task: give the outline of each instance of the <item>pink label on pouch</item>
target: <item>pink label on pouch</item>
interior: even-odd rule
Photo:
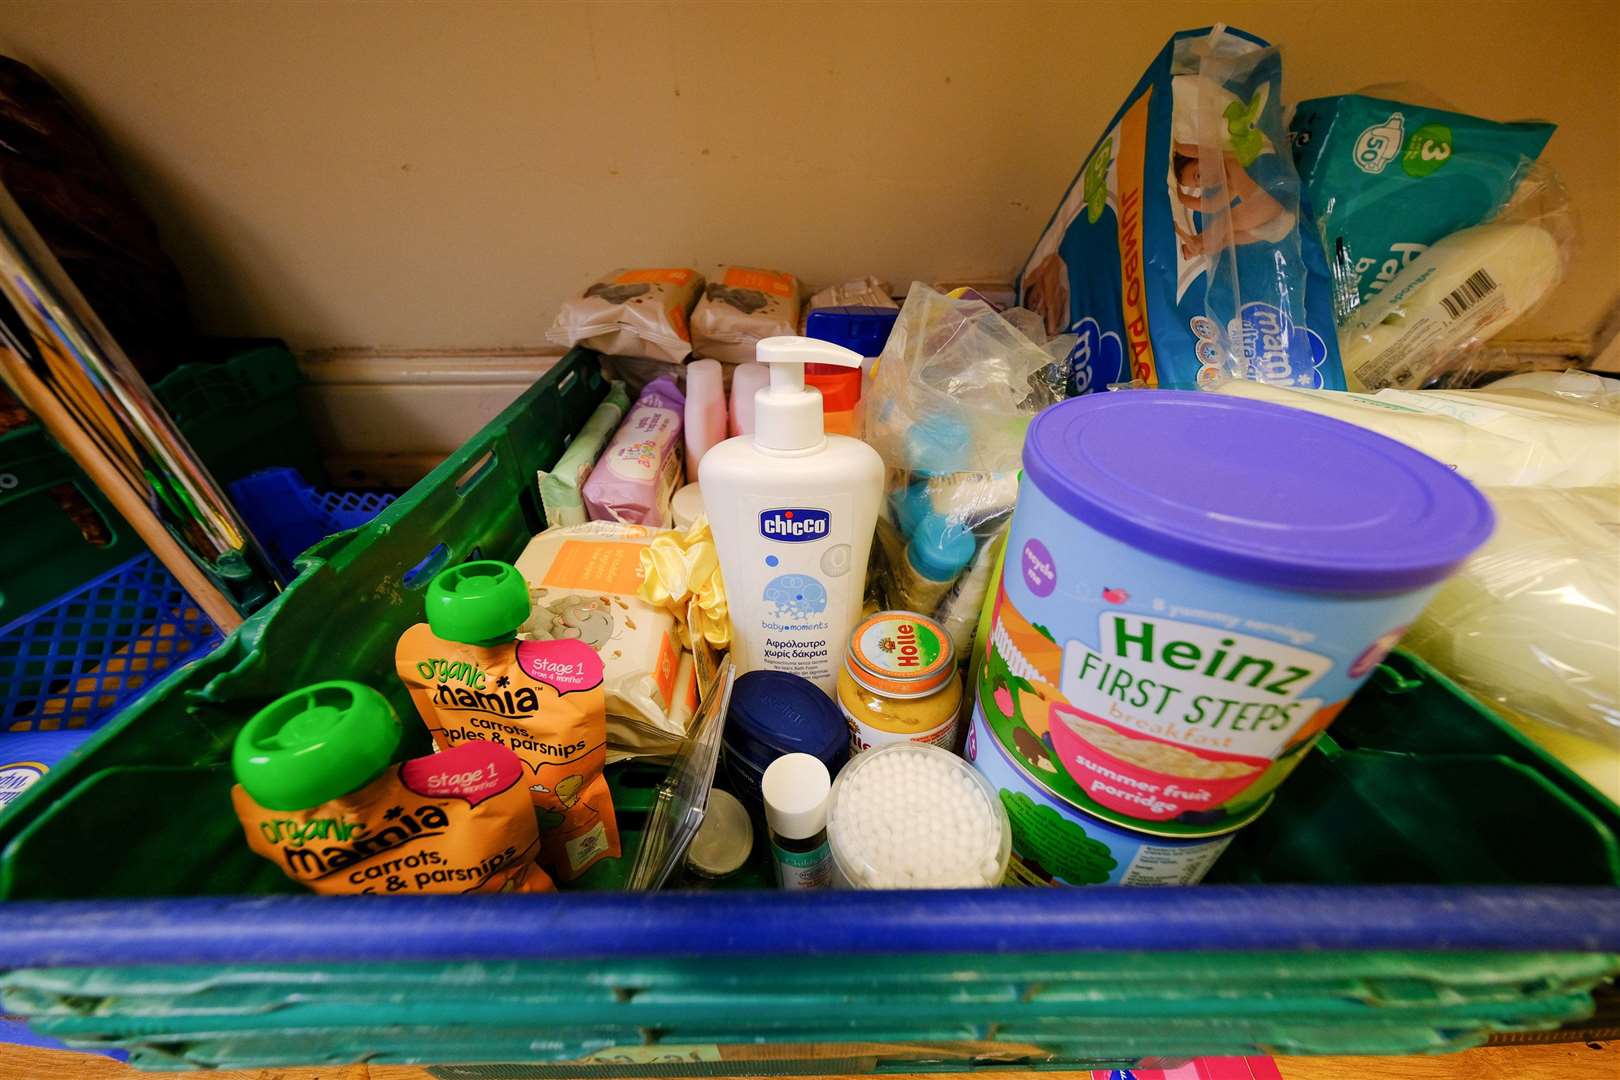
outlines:
[[[572,639],[521,641],[517,643],[516,656],[522,672],[534,680],[550,686],[560,694],[589,690],[599,685],[603,678],[603,663],[599,654],[583,641]]]
[[[414,793],[433,798],[461,798],[473,806],[510,788],[523,777],[522,763],[511,750],[497,743],[479,742],[466,744],[425,757],[410,760],[401,765],[400,776],[405,786]]]

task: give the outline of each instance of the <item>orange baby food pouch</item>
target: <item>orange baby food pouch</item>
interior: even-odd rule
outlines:
[[[580,640],[515,641],[513,634],[530,614],[529,592],[520,574],[508,564],[484,560],[444,570],[429,586],[427,600],[428,623],[409,628],[396,647],[396,668],[437,744],[446,750],[493,745],[508,748],[523,763],[525,783],[538,816],[542,864],[559,880],[573,881],[601,858],[620,856],[621,848],[611,796],[603,771],[606,758],[606,726],[602,658]]]
[[[232,756],[238,782],[230,794],[250,849],[319,894],[385,894],[547,891],[554,886],[536,863],[540,842],[519,759],[505,747],[475,746],[390,765],[399,740],[399,721],[385,699],[370,687],[336,680],[296,690],[261,710],[240,732]]]

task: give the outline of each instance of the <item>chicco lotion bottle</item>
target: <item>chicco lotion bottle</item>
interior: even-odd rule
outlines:
[[[824,433],[821,393],[804,385],[804,364],[810,362],[859,368],[863,357],[848,348],[804,337],[778,336],[759,341],[756,360],[770,369],[770,384],[755,393],[755,432],[720,442],[701,459],[700,484],[727,591],[733,635],[732,655],[740,672],[764,669],[798,674],[833,695],[849,634],[860,615],[868,558],[882,498],[884,466],[876,450],[858,439]]]

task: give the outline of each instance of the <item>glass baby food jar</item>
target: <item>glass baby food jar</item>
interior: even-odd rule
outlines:
[[[911,612],[885,611],[864,618],[852,633],[838,684],[838,703],[849,725],[852,755],[883,744],[910,741],[953,747],[956,740],[962,692],[951,641],[939,622]]]

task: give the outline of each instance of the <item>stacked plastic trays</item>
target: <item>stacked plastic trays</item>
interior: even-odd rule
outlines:
[[[207,654],[222,638],[216,627],[68,456],[35,424],[0,435],[0,508],[9,526],[0,532],[0,812],[89,736],[103,722],[180,666]],[[392,496],[369,493],[316,491],[299,475],[319,475],[319,459],[296,400],[297,370],[291,355],[277,344],[243,350],[225,363],[184,365],[154,388],[218,479],[247,487],[233,492],[254,532],[271,536],[284,565],[315,539],[368,521]],[[252,472],[275,465],[266,475]]]

